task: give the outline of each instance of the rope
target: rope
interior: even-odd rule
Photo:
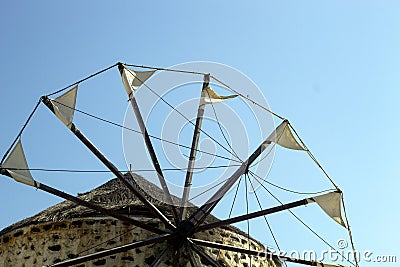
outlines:
[[[78,85],[78,84],[96,76],[118,65],[118,63],[113,64],[113,65],[99,71],[84,78],[65,87],[49,94],[45,96],[49,97],[53,95],[57,94],[64,91],[73,86]]]
[[[320,235],[316,232],[302,220],[289,209],[287,211],[291,213],[292,217],[293,216],[310,231],[316,236],[323,242],[333,250],[339,254],[341,253],[336,249],[327,241]],[[268,190],[265,186],[261,184],[262,187],[278,202],[282,205],[284,204],[284,203],[280,201],[277,197]],[[357,267],[357,266],[346,257],[343,254],[343,258],[349,263]],[[252,176],[256,179],[258,178],[256,176]]]
[[[321,170],[327,178],[334,186],[337,189],[335,190],[340,190],[339,188],[333,180],[328,174],[322,166],[313,155],[309,149],[307,147],[303,141],[300,137],[299,135],[292,125],[289,122],[289,126],[293,131],[305,149],[307,153],[314,162]]]
[[[127,66],[140,68],[156,70],[160,70],[164,71],[173,72],[183,73],[190,74],[202,75],[206,75],[206,73],[200,72],[191,71],[181,70],[176,69],[164,68],[148,66],[132,64],[129,64],[123,63],[124,66]]]
[[[212,78],[216,81],[224,86],[236,94],[249,101],[259,107],[266,111],[282,120],[285,120],[285,118],[272,111],[246,96],[245,96],[234,89],[228,85],[217,78],[215,76],[211,75]]]
[[[78,109],[74,108],[52,99],[52,101],[78,112],[83,114],[87,116],[98,120],[121,128],[135,133],[142,134],[142,132],[119,124],[114,122],[97,116]],[[149,134],[149,137],[164,142],[181,147],[185,148],[190,149],[190,147],[171,141],[162,138]],[[209,155],[228,160],[234,161],[238,163],[242,163],[240,161],[208,152],[197,149],[196,151]]]
[[[239,181],[237,185],[236,186],[234,197],[229,213],[228,218],[231,218],[231,216],[233,209],[234,205],[235,205],[238,192],[239,187],[242,179],[239,179]],[[221,249],[218,249],[217,261],[218,260],[220,259]],[[225,245],[225,241],[227,238],[227,236],[223,236],[223,242]]]
[[[223,131],[218,118],[213,102],[212,100],[211,103],[211,104],[215,118],[217,122],[219,129],[221,133],[222,134],[225,141],[233,153],[236,158],[240,160],[239,156],[237,154],[230,144],[229,143]],[[208,91],[206,90],[208,96],[211,100],[211,97]]]
[[[320,191],[314,192],[301,192],[293,190],[288,189],[275,184],[267,180],[262,178],[258,175],[250,170],[249,171],[252,175],[256,176],[262,181],[268,183],[268,184],[284,191],[286,191],[292,193],[303,195],[307,195],[318,194],[327,192],[331,191],[335,191],[337,189],[328,189]]]
[[[24,130],[31,119],[36,111],[41,102],[41,99],[39,99],[39,100],[35,106],[33,110],[28,117],[26,121],[22,127],[14,140],[8,149],[3,156],[1,160],[0,165],[2,165],[5,159],[8,155],[15,144],[20,138]]]
[[[139,81],[155,95],[171,108],[172,110],[176,112],[186,120],[186,121],[194,126],[196,125],[190,120],[182,113],[177,109],[176,109],[167,101],[160,95],[145,83],[138,78],[136,77]],[[207,136],[222,148],[227,151],[227,152],[233,156],[235,156],[234,154],[214,138],[202,129],[200,129],[201,132]],[[132,74],[133,74],[131,70],[130,69],[126,69]]]
[[[76,173],[111,173],[111,171],[107,170],[84,170],[62,169],[56,169],[36,168],[7,168],[7,170],[16,170],[33,171],[54,172]],[[236,164],[232,165],[221,165],[202,167],[196,167],[193,169],[208,169],[206,168],[212,169],[225,168],[234,167],[238,167],[242,165]],[[186,170],[186,168],[164,168],[163,171],[181,171]],[[152,169],[138,169],[134,170],[131,171],[135,172],[153,172],[156,170]],[[127,172],[131,170],[129,170],[124,170],[121,172]]]
[[[225,178],[227,179],[223,180],[215,185],[209,188],[201,193],[196,195],[193,197],[187,200],[189,201],[186,202],[189,202],[194,199],[204,194],[218,186],[223,183],[227,181],[230,178]]]
[[[279,251],[281,251],[280,247],[274,234],[272,230],[272,228],[269,223],[265,215],[263,216],[266,223],[273,239],[275,244]],[[262,210],[262,206],[260,201],[253,184],[249,178],[249,181],[254,193],[259,206],[260,210]]]
[[[247,183],[248,173],[245,173],[244,177],[241,177],[244,179],[245,183],[245,191],[246,209],[246,213],[247,215],[249,214],[249,210],[248,193],[248,187]],[[247,236],[248,248],[249,252],[251,250],[250,241],[250,224],[249,220],[246,220],[247,224]],[[252,256],[250,256],[250,267],[252,266]]]
[[[348,231],[351,244],[353,252],[354,262],[355,260],[356,267],[360,267],[359,266],[357,258],[357,251],[356,251],[353,239],[351,228],[349,223],[347,214],[345,204],[343,193],[341,199],[343,206],[344,214],[347,226]]]

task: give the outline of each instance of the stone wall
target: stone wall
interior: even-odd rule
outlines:
[[[113,219],[112,218],[91,218],[75,219],[68,221],[38,224],[20,228],[0,236],[0,266],[18,266],[25,267],[49,265],[69,259],[151,237],[151,233],[124,222]],[[167,243],[160,243],[147,246],[92,261],[78,266],[114,266],[118,267],[133,266],[148,266],[165,247]],[[262,246],[253,240],[230,230],[215,229],[196,234],[195,238],[228,244],[251,249],[264,250]],[[275,266],[274,262],[263,260],[245,255],[212,249],[208,249],[208,254],[226,266]],[[190,266],[185,255],[180,260],[179,266]],[[157,221],[149,221],[145,218],[135,218],[146,221],[156,227],[161,227]],[[171,259],[167,259],[162,266],[172,266]]]

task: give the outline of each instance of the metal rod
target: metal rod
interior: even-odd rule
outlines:
[[[295,263],[312,266],[317,266],[322,263],[316,261],[312,261],[296,258],[285,256],[277,255],[273,253],[266,251],[259,251],[236,247],[234,246],[217,243],[196,239],[191,239],[191,241],[195,244],[206,247],[220,249],[234,252],[241,253],[271,260],[280,260]],[[322,266],[324,266],[323,263]]]
[[[190,247],[204,260],[210,264],[215,267],[224,267],[216,261],[210,256],[201,248],[199,247],[194,243],[189,240]]]
[[[166,182],[161,168],[154,149],[149,136],[145,123],[142,116],[138,105],[133,92],[129,96],[130,103],[133,109],[144,139],[146,146],[151,158],[152,162],[157,174],[160,183],[165,197],[167,202],[169,202],[175,221],[178,222],[178,214],[176,210],[169,190]],[[119,63],[118,66],[121,75],[122,77],[124,68],[123,63]]]
[[[172,229],[176,228],[163,213],[148,200],[135,186],[125,179],[122,173],[101,153],[80,131],[72,122],[69,128],[75,136],[96,156],[116,177],[120,179],[123,184],[148,208],[151,212],[163,222],[167,228]],[[54,113],[54,110],[51,103],[50,99],[46,97],[43,97],[42,100],[45,105]]]
[[[308,204],[309,203],[307,198],[301,200],[282,205],[247,214],[223,220],[217,222],[199,226],[195,231],[197,232],[206,230],[226,225],[228,225],[247,220],[274,213],[293,208]]]
[[[76,258],[53,264],[48,267],[64,267],[74,265],[101,258],[108,256],[114,255],[118,253],[127,251],[136,248],[156,243],[159,243],[172,238],[174,236],[171,234],[165,234],[149,238],[121,246],[98,252]]]
[[[187,210],[186,207],[189,196],[192,183],[193,170],[195,163],[197,152],[198,145],[201,129],[203,118],[205,108],[205,104],[203,103],[201,98],[199,101],[197,116],[194,130],[190,154],[188,164],[183,194],[180,209],[180,214],[179,220],[181,221],[186,219],[186,214]],[[202,87],[201,96],[202,98],[204,90],[209,86],[210,76],[209,74],[204,75],[204,81]]]
[[[247,172],[249,167],[262,153],[271,143],[271,141],[275,134],[274,130],[265,140],[250,156],[231,176],[209,200],[204,204],[194,213],[190,217],[187,221],[188,226],[186,228],[190,234],[190,229],[194,229],[204,221],[207,216],[208,216],[218,203],[223,197],[231,188],[235,183],[243,174]],[[286,123],[284,120],[281,124]]]
[[[143,222],[133,219],[121,214],[109,209],[104,208],[95,204],[85,201],[79,198],[66,193],[42,183],[35,181],[34,183],[36,188],[57,196],[66,200],[68,200],[77,204],[99,212],[101,213],[120,220],[128,222],[136,226],[149,231],[160,234],[165,233],[163,230],[153,227]],[[1,174],[12,178],[11,174],[5,169],[1,169]]]

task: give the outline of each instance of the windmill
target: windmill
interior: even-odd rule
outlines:
[[[110,265],[104,258],[111,257],[133,250],[140,251],[150,246],[157,247],[149,252],[155,254],[142,260],[141,265],[160,266],[170,265],[195,266],[209,265],[214,266],[239,265],[248,266],[277,266],[290,262],[313,266],[336,266],[316,261],[275,254],[244,233],[233,228],[232,224],[247,221],[305,205],[316,203],[335,221],[350,231],[347,216],[342,217],[342,208],[344,208],[343,193],[317,162],[288,120],[272,112],[209,73],[167,68],[161,68],[124,64],[119,62],[78,82],[52,93],[41,97],[28,119],[1,161],[1,174],[12,178],[16,181],[68,200],[70,204],[52,208],[58,212],[79,207],[86,208],[78,214],[69,214],[74,220],[64,226],[70,229],[79,224],[77,218],[86,212],[88,216],[102,216],[116,221],[104,221],[104,226],[123,222],[140,230],[140,234],[126,243],[108,242],[109,246],[98,251],[85,251],[62,258],[43,264],[50,266],[69,266],[91,262],[95,265]],[[79,112],[76,106],[78,88],[81,83],[117,66],[139,129],[134,131],[142,136],[160,187],[156,189],[144,179],[130,171],[125,173],[118,169],[84,134],[74,123],[75,112]],[[194,128],[183,186],[182,197],[176,197],[170,192],[167,180],[152,141],[155,137],[149,133],[135,96],[136,91],[143,87],[151,89],[147,84],[148,79],[157,71],[172,72],[203,76],[203,82],[197,108],[196,122],[191,122]],[[210,106],[215,112],[214,104],[241,97],[279,118],[281,122],[246,158],[237,162],[236,169],[215,188],[206,201],[197,207],[190,203],[190,198],[197,154],[208,152],[199,149],[199,139],[201,134],[208,134],[202,128],[204,111]],[[44,104],[66,127],[117,179],[83,196],[74,196],[40,182],[32,177],[22,145],[21,135],[40,104]],[[270,147],[275,145],[307,153],[333,184],[334,189],[305,198],[265,209],[260,206],[260,210],[224,219],[218,219],[211,215],[213,211],[229,192],[236,186],[235,200],[242,177],[247,188],[247,183],[254,187],[248,176],[252,175],[262,187],[263,179],[250,169]],[[55,226],[48,226],[47,222],[40,228],[31,225],[32,221],[39,220],[37,215],[34,220],[16,225],[2,231],[4,247],[11,241],[3,237],[12,232],[15,238],[26,234],[20,228],[29,225],[29,232],[43,232],[46,227],[51,227],[51,231],[55,230]],[[222,96],[212,89],[210,85],[211,78],[235,94]],[[119,200],[109,206],[110,197],[105,197],[99,200],[99,195],[106,195],[103,190],[111,190],[113,197]],[[61,245],[50,245],[49,250],[61,251]],[[236,260],[234,255],[244,255],[245,261]],[[230,241],[222,241],[217,238],[224,239],[229,234]],[[132,68],[144,68],[148,71],[138,71]],[[92,222],[101,225],[101,219]],[[148,193],[146,188],[154,188]],[[225,251],[224,255],[220,256],[220,251]],[[45,212],[48,216],[55,213]],[[210,233],[217,236],[210,238]],[[65,219],[61,214],[59,220]],[[234,242],[234,238],[242,241]],[[118,206],[118,201],[124,204]]]

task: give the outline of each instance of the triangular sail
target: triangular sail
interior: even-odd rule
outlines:
[[[22,145],[21,141],[19,140],[7,158],[4,162],[1,167],[7,170],[14,179],[18,182],[26,184],[34,187],[34,180],[29,170],[24,151]]]
[[[314,197],[308,199],[309,203],[314,202],[315,202],[334,220],[344,227],[347,228],[341,215],[341,197],[342,193],[340,192],[333,192],[331,193],[322,195]]]
[[[201,103],[204,104],[208,104],[222,102],[228,99],[234,98],[238,96],[237,95],[221,96],[219,95],[213,90],[209,87],[207,87],[203,89],[201,96]]]
[[[289,126],[289,122],[286,120],[275,130],[275,134],[268,140],[275,143],[281,146],[289,149],[298,150],[305,150],[303,146],[299,144],[293,135],[291,131]]]
[[[54,110],[55,115],[68,127],[70,127],[73,120],[76,102],[76,101],[78,86],[75,86],[75,87],[62,95],[54,99],[50,99]]]
[[[124,68],[123,69],[122,76],[122,80],[127,93],[129,95],[135,90],[136,90],[147,80],[153,75],[155,71],[134,71],[130,69]]]

